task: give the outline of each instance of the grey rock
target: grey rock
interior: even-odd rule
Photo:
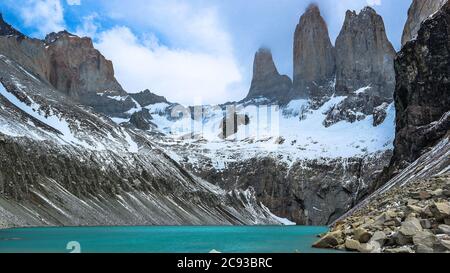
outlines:
[[[11,35],[24,38],[24,36],[21,32],[16,29],[6,22],[4,21],[3,16],[0,12],[0,36],[7,36]]]
[[[450,3],[446,3],[435,15],[432,20],[428,20],[423,23],[416,40],[406,44],[396,58],[395,65],[397,74],[396,81],[395,101],[397,121],[394,157],[390,168],[391,172],[404,167],[417,159],[428,149],[445,136],[450,128],[450,97],[448,91],[450,87],[448,66],[450,68],[450,50],[448,46],[450,42],[450,36],[448,32],[450,25]]]
[[[442,224],[438,226],[437,231],[438,234],[443,234],[450,235],[450,226],[448,225]]]
[[[292,87],[292,81],[287,75],[280,75],[274,63],[272,55],[269,49],[262,48],[256,53],[253,68],[253,75],[250,90],[245,100],[255,99],[261,97],[274,101],[283,102],[283,103],[288,101]]]
[[[300,21],[296,28],[294,38],[294,72],[293,87],[294,97],[300,97],[304,98],[322,95],[323,91],[321,87],[326,85],[333,80],[335,72],[335,51],[329,37],[328,28],[325,21],[322,17],[319,9],[317,5],[311,4],[307,9],[305,13],[301,16]]]
[[[361,243],[368,243],[372,236],[366,229],[362,228],[358,228],[354,230],[354,239],[360,242]]]
[[[141,107],[146,107],[146,106],[158,103],[169,103],[165,97],[157,95],[151,92],[151,91],[147,89],[143,91],[142,92],[130,94],[131,97],[138,102]]]
[[[408,254],[413,253],[415,252],[411,249],[412,248],[407,246],[403,246],[398,248],[393,248],[385,249],[386,254],[387,253],[398,254]]]
[[[447,0],[413,0],[413,1],[408,11],[408,16],[407,21],[405,25],[402,37],[402,47],[409,41],[416,39],[422,22],[428,18],[431,15],[440,9]]]
[[[366,7],[358,14],[354,11],[347,11],[343,27],[336,41],[336,93],[340,95],[348,95],[363,87],[372,86],[369,91],[371,96],[377,96],[392,101],[395,84],[394,59],[396,53],[392,45],[387,38],[383,20],[372,8]]]
[[[314,242],[313,247],[318,248],[332,248],[336,247],[340,244],[342,243],[342,232],[338,231],[336,232],[334,232],[328,233],[321,238],[315,243]]]
[[[424,230],[424,231],[417,232],[413,237],[413,242],[416,247],[416,252],[421,253],[430,253],[434,252],[433,249],[436,243],[438,242],[436,237],[433,233],[428,230]]]
[[[150,113],[148,109],[143,108],[141,111],[133,113],[129,121],[135,128],[143,130],[148,130],[152,127],[150,126],[153,125],[151,121],[153,118]]]
[[[420,222],[423,229],[431,229],[432,225],[430,221],[431,220],[425,219],[421,219]]]

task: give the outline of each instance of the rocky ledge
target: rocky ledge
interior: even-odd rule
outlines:
[[[404,186],[399,185],[374,199],[371,203],[344,220],[337,222],[330,233],[323,235],[313,246],[319,248],[329,248],[367,253],[450,253],[450,174],[417,181]]]

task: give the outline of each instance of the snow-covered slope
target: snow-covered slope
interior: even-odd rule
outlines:
[[[166,153],[183,167],[227,190],[255,188],[258,199],[279,216],[285,217],[302,224],[325,224],[353,206],[354,202],[364,195],[371,181],[388,164],[393,146],[395,130],[395,110],[392,104],[378,107],[385,115],[375,127],[375,115],[367,115],[354,111],[357,118],[354,122],[343,120],[331,124],[327,122],[333,111],[340,111],[340,106],[349,97],[343,96],[326,97],[319,101],[302,99],[294,100],[285,105],[278,106],[263,98],[252,99],[238,103],[215,106],[206,105],[186,107],[171,103],[159,103],[147,105],[138,105],[126,113],[130,115],[146,109],[151,116],[151,129],[144,132]],[[370,87],[355,91],[356,96],[364,96]],[[112,119],[123,125],[131,125],[127,119]]]
[[[225,191],[187,172],[155,145],[146,134],[119,126],[106,117],[95,113],[92,109],[74,104],[64,95],[8,57],[1,55],[0,61],[0,217],[3,226],[68,225],[124,225],[221,224],[281,224],[280,220],[265,207],[257,202],[252,191]]]
[[[199,162],[199,158],[209,158],[214,167],[219,170],[225,167],[228,163],[258,157],[273,156],[290,165],[301,159],[334,158],[346,158],[365,155],[392,149],[393,138],[395,131],[395,110],[392,103],[387,110],[387,117],[381,125],[373,127],[373,116],[368,116],[361,120],[351,123],[345,120],[329,127],[323,125],[328,112],[347,97],[332,97],[317,109],[313,108],[310,100],[293,100],[288,105],[281,107],[277,106],[247,103],[234,105],[210,106],[200,106],[193,109],[162,103],[146,106],[152,116],[152,123],[156,125],[151,131],[157,131],[164,134],[164,138],[155,138],[161,145],[175,151],[180,147],[179,152],[171,155],[176,160],[183,164],[184,152],[189,153],[188,162],[194,165]],[[235,109],[238,115],[247,116],[250,121],[247,125],[243,124],[239,125],[236,133],[223,140],[222,131],[222,125],[224,118]],[[190,147],[189,152],[181,148],[186,146]],[[185,113],[180,119],[179,112]]]

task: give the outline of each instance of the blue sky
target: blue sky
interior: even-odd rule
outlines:
[[[292,53],[293,33],[300,16],[311,2],[317,3],[329,27],[331,39],[334,42],[341,28],[347,8],[358,11],[365,6],[369,5],[373,7],[383,16],[389,37],[395,48],[399,49],[402,30],[407,16],[407,12],[412,0],[317,0],[313,1],[291,0],[126,0],[1,0],[0,9],[6,20],[28,35],[42,39],[48,32],[66,29],[81,36],[89,36],[93,38],[96,47],[109,59],[113,60],[117,78],[128,92],[137,92],[147,88],[158,94],[166,96],[169,100],[187,104],[202,103],[218,103],[241,99],[246,96],[251,80],[252,65],[254,53],[261,46],[271,47],[279,72],[290,76],[292,72]]]

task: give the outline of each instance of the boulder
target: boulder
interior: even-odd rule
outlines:
[[[431,253],[435,251],[433,249],[437,242],[437,239],[435,235],[429,231],[428,230],[424,230],[417,233],[413,236],[413,242],[416,248],[416,252],[419,253]]]
[[[350,251],[360,251],[361,247],[361,243],[359,241],[351,239],[346,239],[345,244],[345,248]]]
[[[439,221],[450,218],[450,202],[435,202],[429,206],[429,208],[435,218]]]
[[[400,254],[405,254],[414,253],[414,252],[410,247],[406,246],[404,246],[397,248],[385,249],[386,254],[387,253]]]
[[[343,240],[342,238],[343,236],[341,235],[343,235],[341,231],[334,231],[336,232],[332,232],[328,233],[321,238],[315,243],[314,242],[313,247],[318,248],[334,248],[341,244]]]
[[[448,225],[442,224],[438,226],[437,231],[438,234],[443,234],[450,235],[450,226]]]
[[[366,229],[362,228],[358,228],[354,230],[354,239],[360,242],[361,243],[368,243],[372,236]]]

